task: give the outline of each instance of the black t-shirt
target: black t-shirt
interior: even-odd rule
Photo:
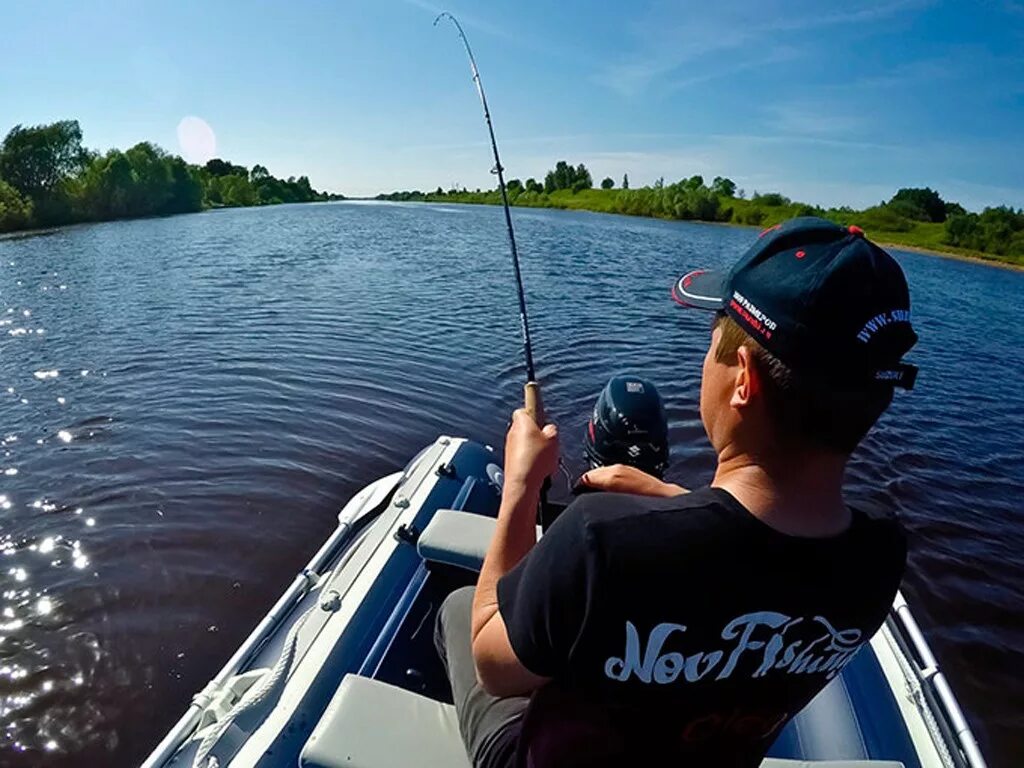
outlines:
[[[535,694],[523,726],[520,761],[537,765],[598,764],[756,766],[785,723],[831,680],[883,623],[903,573],[907,548],[901,527],[892,516],[854,509],[848,530],[831,538],[805,538],[785,535],[762,523],[724,489],[707,488],[665,500],[614,493],[581,496],[566,510],[523,561],[498,582],[499,607],[515,654],[531,672],[554,680]]]

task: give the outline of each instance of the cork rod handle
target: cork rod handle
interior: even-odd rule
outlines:
[[[546,419],[540,387],[536,381],[530,381],[525,384],[524,391],[524,407],[527,412],[539,427],[543,427],[546,423]]]

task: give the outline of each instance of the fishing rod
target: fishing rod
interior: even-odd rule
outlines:
[[[495,165],[491,172],[497,175],[503,206],[517,289],[526,368],[527,381],[524,387],[524,407],[539,427],[545,425],[545,416],[540,388],[536,378],[533,357],[526,302],[521,273],[520,264],[504,176],[491,118],[479,71],[469,42],[459,21],[450,12],[441,12],[434,21],[435,28],[442,19],[447,18],[455,27],[465,47],[469,60],[473,76],[473,80],[481,102],[489,134]]]

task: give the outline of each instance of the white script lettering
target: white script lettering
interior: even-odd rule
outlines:
[[[827,680],[835,676],[852,658],[863,643],[863,632],[856,628],[838,630],[821,615],[808,620],[775,612],[766,611],[744,614],[729,622],[721,632],[721,639],[730,642],[725,648],[687,653],[679,649],[663,650],[669,640],[680,641],[687,628],[682,624],[660,623],[652,629],[643,648],[639,630],[632,622],[627,621],[625,651],[621,657],[610,656],[604,663],[604,673],[610,679],[625,683],[634,676],[642,683],[663,685],[675,682],[682,676],[686,682],[697,682],[711,673],[726,659],[715,679],[724,680],[733,675],[741,664],[749,661],[755,665],[750,673],[752,678],[760,678],[775,670],[791,674],[824,673]],[[807,635],[815,626],[823,630],[823,634]]]

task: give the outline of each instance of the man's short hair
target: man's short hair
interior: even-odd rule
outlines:
[[[776,439],[787,448],[822,450],[846,455],[852,452],[892,401],[893,388],[884,384],[870,384],[854,389],[828,386],[803,380],[788,366],[761,346],[724,312],[717,312],[713,327],[722,330],[716,353],[717,362],[731,365],[736,363],[738,349],[743,346],[750,350],[764,385],[766,409],[774,426]]]

